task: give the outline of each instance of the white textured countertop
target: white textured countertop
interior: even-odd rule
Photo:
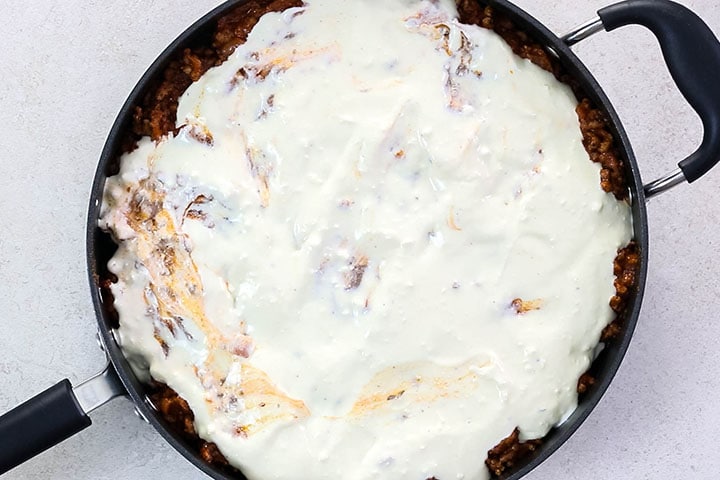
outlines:
[[[105,359],[95,343],[96,323],[85,276],[85,218],[88,198],[98,156],[115,115],[136,81],[161,50],[194,20],[220,2],[213,0],[186,2],[122,0],[114,2],[68,0],[54,3],[35,0],[1,4],[0,111],[4,124],[0,142],[0,413],[66,377],[76,384],[102,368]],[[720,342],[720,253],[720,167],[691,186],[683,185],[648,204],[651,238],[649,276],[643,309],[630,349],[612,385],[591,416],[558,452],[528,476],[528,480],[587,479],[717,479],[720,468],[717,431],[720,427],[720,357],[717,346]],[[646,182],[675,168],[676,163],[694,150],[701,137],[701,124],[674,88],[652,36],[639,26],[593,37],[576,48],[612,99],[629,134]],[[134,414],[130,401],[120,398],[92,414],[94,426],[7,474],[2,479],[169,479],[206,478]],[[611,2],[598,0],[516,0],[558,34],[592,17],[597,9]],[[682,0],[709,23],[715,32],[720,32],[720,6],[712,0]]]

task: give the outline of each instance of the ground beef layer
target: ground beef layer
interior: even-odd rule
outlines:
[[[150,87],[140,103],[135,106],[132,126],[124,141],[124,151],[132,151],[140,137],[148,136],[155,140],[175,130],[178,99],[189,86],[211,68],[223,62],[235,48],[246,40],[248,34],[263,14],[302,5],[302,0],[252,0],[238,6],[219,19],[209,44],[185,49],[170,62],[161,79]],[[516,27],[510,19],[475,0],[457,0],[460,19],[463,23],[476,24],[494,31],[504,39],[516,54],[551,72],[560,80],[572,87],[579,101],[577,111],[584,144],[591,160],[601,165],[600,182],[602,188],[620,200],[628,199],[628,191],[622,158],[609,127],[609,122],[603,111],[594,107],[575,81],[564,72],[559,62],[538,43]],[[215,445],[198,438],[193,425],[194,416],[187,403],[166,385],[155,383],[150,388],[149,397],[169,426],[196,448],[203,459],[216,468],[232,476],[245,477],[230,465]],[[637,244],[632,243],[619,251],[614,263],[616,294],[609,303],[619,316],[603,330],[601,341],[610,341],[622,332],[622,313],[634,288],[640,260]],[[521,463],[541,445],[541,440],[520,441],[517,429],[487,453],[486,464],[493,476],[499,477]],[[109,284],[117,280],[110,275],[100,280],[103,302],[108,312],[117,319]],[[596,381],[591,374],[586,372],[579,380],[577,389],[580,394],[588,392]]]

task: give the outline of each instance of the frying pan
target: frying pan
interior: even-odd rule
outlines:
[[[641,263],[636,286],[624,315],[622,335],[608,346],[592,366],[597,381],[592,390],[584,396],[577,410],[562,426],[553,430],[532,457],[507,474],[507,478],[519,478],[543,461],[571,435],[589,414],[607,388],[625,353],[637,320],[645,284],[648,259],[648,227],[645,201],[680,183],[694,181],[708,171],[720,158],[720,90],[716,86],[716,78],[720,78],[720,46],[712,33],[699,19],[683,7],[665,0],[629,0],[601,10],[598,18],[574,30],[560,39],[533,18],[504,0],[491,0],[490,4],[512,17],[517,25],[558,55],[565,69],[582,84],[582,89],[595,104],[605,110],[625,163],[631,193],[635,240],[640,247]],[[97,314],[99,337],[110,363],[99,375],[74,387],[64,380],[0,418],[0,474],[91,424],[88,413],[116,396],[126,395],[131,398],[139,414],[155,427],[170,444],[199,468],[214,478],[229,478],[205,464],[188,444],[173,432],[157,414],[145,396],[145,387],[137,381],[114,340],[111,317],[103,306],[98,286],[98,279],[113,250],[112,241],[96,228],[100,200],[108,166],[120,154],[120,140],[130,121],[132,108],[175,53],[206,35],[218,17],[241,1],[232,1],[221,5],[191,27],[169,46],[142,78],[122,109],[112,129],[102,154],[93,186],[88,216],[87,251],[92,296]],[[704,134],[702,144],[696,152],[681,162],[678,169],[650,184],[643,185],[628,139],[612,107],[597,83],[568,47],[603,29],[611,30],[628,24],[641,24],[651,29],[658,38],[672,75],[684,95],[703,120]]]

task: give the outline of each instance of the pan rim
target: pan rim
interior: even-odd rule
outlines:
[[[575,411],[563,424],[550,431],[539,448],[524,462],[501,477],[510,480],[518,480],[548,458],[573,435],[600,401],[618,370],[630,343],[638,319],[646,282],[648,257],[648,227],[644,193],[639,169],[628,138],[616,112],[603,90],[587,68],[562,40],[537,19],[507,0],[477,0],[510,16],[520,30],[527,32],[531,37],[556,54],[564,69],[581,85],[583,93],[606,114],[611,132],[617,143],[624,163],[627,182],[631,195],[634,239],[639,248],[640,264],[636,277],[635,290],[626,308],[620,337],[609,344],[603,353],[603,365],[593,389],[581,398]],[[108,314],[104,308],[99,283],[97,247],[99,229],[98,222],[107,167],[119,154],[121,137],[132,118],[133,109],[153,82],[177,53],[207,32],[219,17],[249,0],[228,0],[210,11],[186,29],[158,55],[136,84],[118,113],[109,132],[99,159],[92,186],[88,210],[86,232],[86,256],[90,289],[100,335],[108,356],[137,410],[169,444],[199,469],[212,478],[226,480],[235,479],[202,460],[197,449],[193,449],[178,435],[172,431],[146,397],[143,385],[135,376],[115,339]]]

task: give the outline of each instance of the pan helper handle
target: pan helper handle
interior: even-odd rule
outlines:
[[[104,371],[74,389],[67,378],[63,380],[10,411],[0,417],[0,475],[42,452],[63,441],[91,425],[91,420],[88,413],[96,407],[125,392],[111,365],[108,365]]]
[[[645,187],[647,196],[651,196],[679,183],[684,179],[691,183],[705,174],[720,161],[720,43],[707,24],[694,13],[680,4],[667,0],[627,0],[599,10],[598,14],[606,31],[611,31],[623,26],[636,24],[648,27],[657,38],[672,77],[684,97],[698,114],[703,122],[704,132],[702,143],[694,153],[679,163],[681,172],[669,175]]]

